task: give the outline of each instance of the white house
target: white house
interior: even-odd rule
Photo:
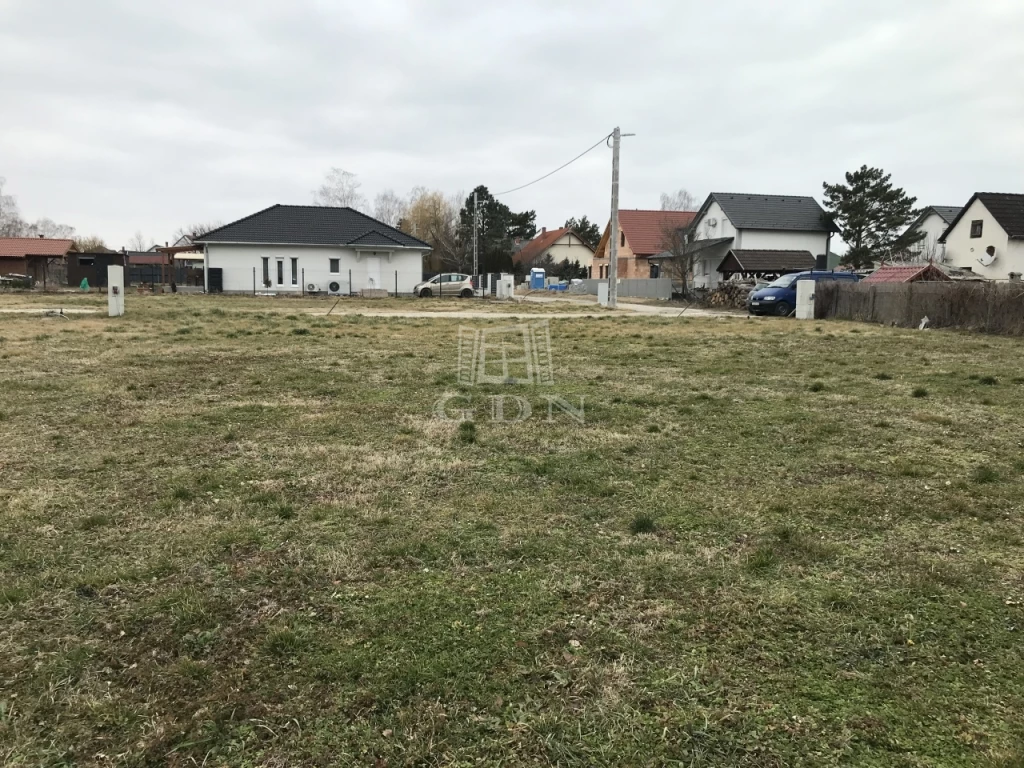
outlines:
[[[923,263],[934,262],[940,264],[945,263],[945,246],[940,240],[945,231],[961,211],[959,206],[929,206],[924,208],[916,221],[908,228],[907,233],[923,232],[925,236],[909,247],[909,261]]]
[[[954,219],[941,237],[939,242],[945,245],[946,263],[951,266],[970,269],[977,274],[990,279],[1009,279],[1012,275],[1018,277],[1024,274],[1024,194],[976,193]]]
[[[711,193],[697,213],[688,231],[693,241],[690,247],[696,250],[693,273],[693,287],[715,289],[724,277],[719,268],[731,252],[758,252],[761,263],[770,265],[772,252],[780,254],[780,269],[766,272],[787,271],[783,264],[792,264],[795,253],[809,256],[812,264],[815,257],[827,254],[829,268],[833,268],[839,260],[830,250],[831,235],[839,230],[817,202],[810,197],[721,193]]]
[[[203,248],[207,291],[210,287],[211,270],[220,270],[223,291],[227,293],[283,293],[322,292],[334,295],[345,295],[367,289],[385,290],[391,293],[412,293],[413,287],[423,279],[423,255],[431,249],[428,244],[351,208],[276,205],[195,238],[195,243]]]
[[[568,259],[570,264],[576,262],[589,271],[593,263],[594,249],[586,243],[572,229],[562,228],[549,231],[545,228],[531,240],[524,244],[513,256],[513,260],[527,267],[545,261],[549,255],[556,265]]]

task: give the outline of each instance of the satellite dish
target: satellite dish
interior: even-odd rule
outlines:
[[[717,226],[718,222],[716,218],[709,218],[707,224],[708,222],[708,226],[713,228]]]
[[[978,258],[978,262],[983,266],[987,267],[993,264],[997,257],[997,253],[994,246],[988,246],[982,256]]]

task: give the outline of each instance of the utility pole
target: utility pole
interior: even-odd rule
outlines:
[[[611,221],[609,235],[609,281],[608,306],[613,309],[617,307],[617,256],[620,237],[619,230],[619,182],[620,148],[622,136],[632,136],[636,134],[622,134],[620,128],[616,127],[613,132],[612,137],[613,160],[612,165],[611,214]]]
[[[611,203],[611,219],[609,235],[608,306],[613,309],[617,307],[617,258],[619,238],[619,174],[621,134],[620,127],[615,127],[612,136],[613,145]]]
[[[479,273],[478,264],[478,237],[480,218],[480,203],[478,197],[478,193],[474,190],[473,203],[473,259],[473,275],[475,279]]]

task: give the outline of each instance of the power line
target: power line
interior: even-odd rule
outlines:
[[[608,134],[582,153],[566,163],[545,175],[535,180],[521,186],[504,192],[496,193],[495,197],[506,195],[526,188],[546,179],[567,167],[581,158],[605,142],[613,134]]]

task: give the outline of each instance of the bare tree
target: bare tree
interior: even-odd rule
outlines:
[[[23,235],[24,223],[20,216],[15,196],[4,194],[4,188],[6,181],[5,177],[0,177],[0,236],[7,237],[15,237]]]
[[[128,250],[135,251],[146,251],[153,246],[153,241],[149,239],[138,229],[130,239],[128,245]]]
[[[74,236],[75,228],[68,225],[58,223],[48,218],[42,218],[33,223],[28,222],[21,218],[17,205],[17,200],[13,195],[5,194],[3,190],[6,180],[0,176],[0,236],[7,237],[39,237],[69,239]]]
[[[23,236],[30,237],[39,237],[61,239],[72,239],[75,233],[75,228],[68,225],[59,224],[48,218],[44,217],[29,225],[23,226]]]
[[[317,190],[313,191],[314,205],[337,207],[349,207],[362,211],[366,209],[366,199],[359,191],[361,184],[355,174],[333,166],[326,175],[324,183]]]
[[[683,187],[677,191],[670,193],[661,193],[660,198],[661,206],[661,210],[666,211],[697,211],[698,205],[696,197]]]
[[[662,226],[661,241],[664,257],[661,261],[661,267],[665,277],[672,278],[674,287],[679,286],[678,292],[687,297],[691,289],[690,281],[699,252],[690,240],[687,229],[667,223]]]
[[[378,194],[375,199],[373,216],[378,220],[393,227],[397,227],[408,209],[408,203],[400,197],[393,190],[389,189]]]
[[[459,214],[462,197],[461,193],[447,197],[440,191],[417,187],[410,192],[407,210],[401,222],[402,230],[430,244],[433,249],[433,257],[442,268],[461,269],[467,266],[468,255],[458,236],[459,226]]]
[[[95,235],[80,237],[75,238],[74,242],[74,246],[77,251],[81,253],[100,252],[108,250],[102,237]]]
[[[218,220],[212,220],[205,222],[199,222],[194,224],[182,226],[175,230],[173,236],[172,245],[189,245],[199,236],[219,228],[224,225],[222,221]]]

